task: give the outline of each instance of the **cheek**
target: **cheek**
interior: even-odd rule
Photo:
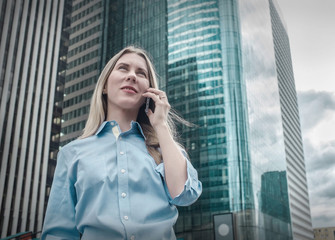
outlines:
[[[120,83],[116,80],[115,79],[112,75],[110,75],[105,84],[105,88],[107,91],[108,92],[111,94],[113,94],[120,85]]]
[[[143,88],[144,86],[145,90],[149,88],[150,86],[150,84],[148,80],[146,80],[143,84]]]
[[[110,75],[105,83],[105,84],[104,88],[108,90],[110,88],[111,84],[111,76]]]
[[[138,86],[139,88],[142,93],[145,93],[146,91],[150,86],[148,81],[146,79],[144,82],[144,80],[140,82],[139,81]]]
[[[113,71],[112,71],[109,76],[106,82],[106,85],[111,86],[115,84],[118,84],[119,81],[118,80],[119,78],[117,73]]]

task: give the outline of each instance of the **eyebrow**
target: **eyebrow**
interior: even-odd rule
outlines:
[[[122,62],[119,63],[115,66],[124,65],[128,67],[131,66],[129,64]],[[139,67],[137,68],[140,70],[142,70],[146,72],[147,75],[148,73],[148,71],[146,69]]]

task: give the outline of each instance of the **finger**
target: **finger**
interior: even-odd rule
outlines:
[[[154,102],[156,102],[160,100],[160,99],[159,95],[151,92],[147,92],[141,95],[144,97],[148,97],[152,99],[153,99]]]
[[[148,88],[150,89],[147,89],[147,92],[155,93],[154,94],[159,96],[159,99],[163,100],[163,99],[167,100],[167,96],[165,92],[161,90],[152,88]]]
[[[148,87],[147,92],[152,92],[158,94],[164,92],[162,90],[154,88],[149,88]]]
[[[147,92],[151,92],[162,97],[167,95],[166,94],[164,91],[157,89],[153,88],[149,88],[148,90],[147,88]]]
[[[149,107],[148,112],[146,112],[147,115],[150,119],[150,117],[153,113],[151,109]]]

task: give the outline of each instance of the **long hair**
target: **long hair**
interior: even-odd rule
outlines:
[[[158,88],[156,72],[147,52],[139,47],[129,46],[120,51],[113,57],[109,61],[105,66],[98,80],[91,100],[91,104],[89,114],[83,133],[79,138],[80,139],[86,138],[95,134],[100,125],[106,120],[107,112],[107,96],[102,93],[108,78],[115,66],[118,60],[124,55],[130,53],[135,53],[142,57],[145,61],[147,66],[149,83],[151,88]],[[158,165],[161,161],[162,157],[159,148],[159,143],[155,132],[144,110],[144,104],[140,109],[136,120],[141,126],[143,132],[146,138],[146,146],[150,154]],[[167,120],[169,130],[175,141],[180,145],[177,140],[177,135],[175,123],[174,121],[178,121],[187,125],[187,122],[178,116],[175,112],[170,110]]]

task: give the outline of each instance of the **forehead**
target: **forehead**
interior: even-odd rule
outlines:
[[[141,68],[147,70],[147,65],[145,59],[141,56],[135,53],[127,53],[120,57],[116,64],[116,65],[122,63],[134,66],[138,68]]]

